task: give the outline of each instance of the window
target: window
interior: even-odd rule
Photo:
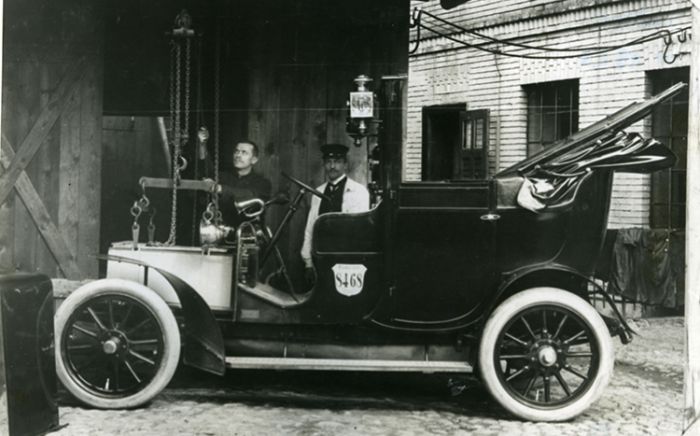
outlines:
[[[488,158],[489,110],[465,111],[465,104],[455,105],[434,106],[423,108],[422,181],[485,179],[488,175]]]
[[[458,159],[455,178],[462,179],[483,179],[487,178],[488,161],[488,144],[489,110],[476,110],[460,113],[460,151]]]
[[[653,228],[685,229],[686,167],[686,158],[688,123],[688,106],[689,96],[687,87],[683,92],[662,104],[657,106],[652,113],[652,136],[669,147],[676,155],[678,159],[674,167],[653,173],[651,189],[651,210],[650,223]],[[681,81],[687,83],[689,79],[689,68],[676,68],[652,72],[648,74],[651,84],[652,94],[656,94]]]
[[[524,86],[527,98],[527,138],[528,156],[535,154],[556,141],[565,138],[578,130],[578,109],[579,103],[578,80],[567,80]]]

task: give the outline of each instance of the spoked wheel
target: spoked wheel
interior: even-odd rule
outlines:
[[[139,406],[153,398],[169,383],[177,367],[180,351],[180,339],[177,324],[171,311],[161,297],[145,286],[124,280],[107,279],[90,283],[71,294],[59,308],[56,315],[57,369],[59,378],[69,392],[82,402],[98,408],[127,408]]]
[[[484,329],[479,354],[479,366],[483,380],[493,397],[505,408],[520,418],[537,421],[561,421],[570,419],[581,413],[600,397],[612,374],[614,356],[611,338],[606,325],[593,307],[581,298],[569,292],[554,288],[535,288],[517,294],[503,302],[490,317]]]

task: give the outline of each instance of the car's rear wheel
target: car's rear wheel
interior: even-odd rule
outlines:
[[[506,409],[522,419],[537,421],[561,421],[571,419],[584,411],[599,398],[609,381],[613,370],[614,356],[611,338],[606,325],[592,306],[578,296],[560,289],[543,287],[526,290],[509,298],[496,308],[487,322],[482,336],[479,353],[479,368],[482,379],[492,396]]]
[[[106,279],[90,283],[73,292],[58,308],[55,319],[56,341],[57,350],[56,357],[57,371],[59,378],[68,391],[80,401],[93,407],[111,409],[136,407],[149,401],[169,383],[177,367],[180,353],[180,338],[177,323],[169,307],[154,291],[140,284],[124,280]]]

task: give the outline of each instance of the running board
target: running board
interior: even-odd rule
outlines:
[[[229,356],[225,359],[227,368],[244,369],[313,370],[365,371],[404,372],[413,372],[436,373],[442,372],[473,373],[473,368],[469,363],[456,361],[425,361],[403,360],[377,360],[343,359],[292,358],[268,357],[235,357]]]

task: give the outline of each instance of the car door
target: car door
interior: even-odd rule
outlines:
[[[489,215],[489,181],[471,181],[467,182],[403,183],[398,190],[396,207],[394,211],[392,263],[393,269],[393,323],[407,327],[422,328],[436,328],[462,325],[470,320],[471,315],[491,290],[494,282],[495,238],[497,215]]]

